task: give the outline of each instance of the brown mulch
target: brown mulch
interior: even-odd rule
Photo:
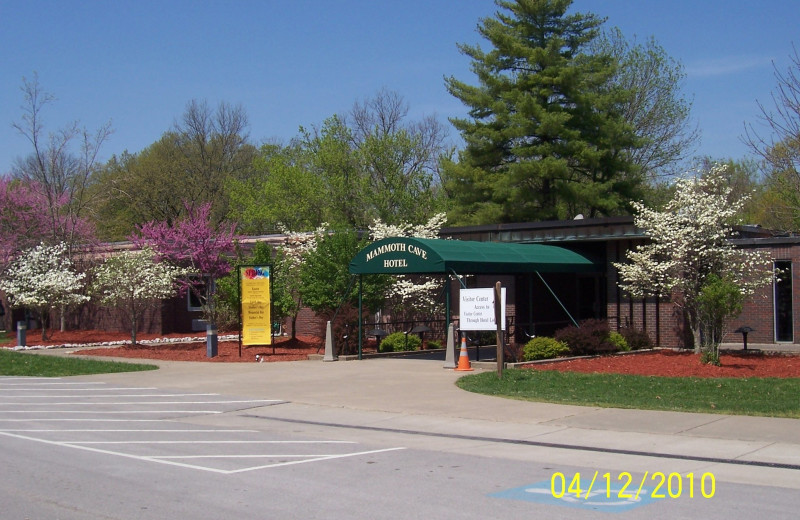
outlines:
[[[309,354],[323,353],[324,349],[323,340],[317,337],[300,335],[294,340],[288,337],[276,337],[274,346],[244,346],[240,349],[238,341],[219,341],[218,346],[218,355],[208,359],[205,340],[189,343],[170,343],[126,345],[110,347],[92,347],[76,352],[82,355],[177,361],[240,362],[256,362],[256,354],[265,362],[307,360]],[[93,330],[75,331],[52,331],[47,342],[41,341],[41,331],[31,329],[27,334],[27,346],[49,346],[97,343],[130,340],[130,333],[125,333]],[[204,332],[196,333],[150,334],[137,334],[137,341],[151,340],[161,338],[204,338]],[[218,336],[224,336],[226,332],[220,332]]]
[[[800,377],[800,356],[789,354],[775,354],[754,352],[750,353],[725,353],[720,356],[721,366],[702,364],[699,355],[691,352],[679,352],[668,350],[621,355],[608,356],[526,365],[531,370],[542,370],[572,371],[586,373],[610,373],[652,376],[681,377],[764,377],[791,378]]]

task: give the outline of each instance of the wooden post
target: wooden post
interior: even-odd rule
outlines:
[[[501,297],[502,293],[501,284],[498,280],[495,285],[494,295],[495,307],[495,317],[497,336],[497,372],[498,378],[502,378],[504,361],[504,350],[502,326],[502,301]]]

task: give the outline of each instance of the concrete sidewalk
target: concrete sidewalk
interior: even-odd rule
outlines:
[[[712,466],[731,480],[800,489],[800,420],[790,419],[599,408],[538,403],[491,397],[462,391],[453,383],[465,373],[444,369],[441,362],[403,359],[373,359],[356,362],[213,363],[157,362],[161,369],[156,371],[85,376],[124,385],[147,386],[184,391],[213,392],[236,396],[285,400],[288,404],[247,411],[227,420],[242,422],[242,416],[305,424],[377,431],[398,435],[406,433],[466,441],[497,453],[497,446],[503,446],[509,456],[519,455],[522,446],[537,450],[536,461],[555,451],[563,455],[572,450],[573,463],[603,459],[605,465],[631,472],[635,466],[632,457],[650,457],[687,463],[676,467],[679,472]],[[652,461],[640,466],[651,471]]]

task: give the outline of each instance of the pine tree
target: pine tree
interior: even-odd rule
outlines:
[[[501,9],[493,18],[482,19],[477,30],[494,48],[486,53],[478,46],[460,45],[461,52],[470,57],[479,85],[473,86],[451,77],[446,80],[447,90],[469,107],[469,118],[451,120],[467,143],[457,163],[446,163],[446,188],[456,202],[450,214],[452,221],[463,223],[483,223],[565,218],[581,213],[591,217],[626,212],[626,202],[636,197],[642,179],[623,151],[634,147],[636,140],[633,129],[624,119],[620,109],[627,93],[611,83],[616,63],[609,54],[587,52],[588,44],[598,36],[603,20],[592,14],[567,14],[570,0],[496,0]]]

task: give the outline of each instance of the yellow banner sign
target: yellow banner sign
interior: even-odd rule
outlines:
[[[268,345],[272,343],[271,320],[270,270],[269,266],[244,266],[240,268],[242,312],[242,345]]]

